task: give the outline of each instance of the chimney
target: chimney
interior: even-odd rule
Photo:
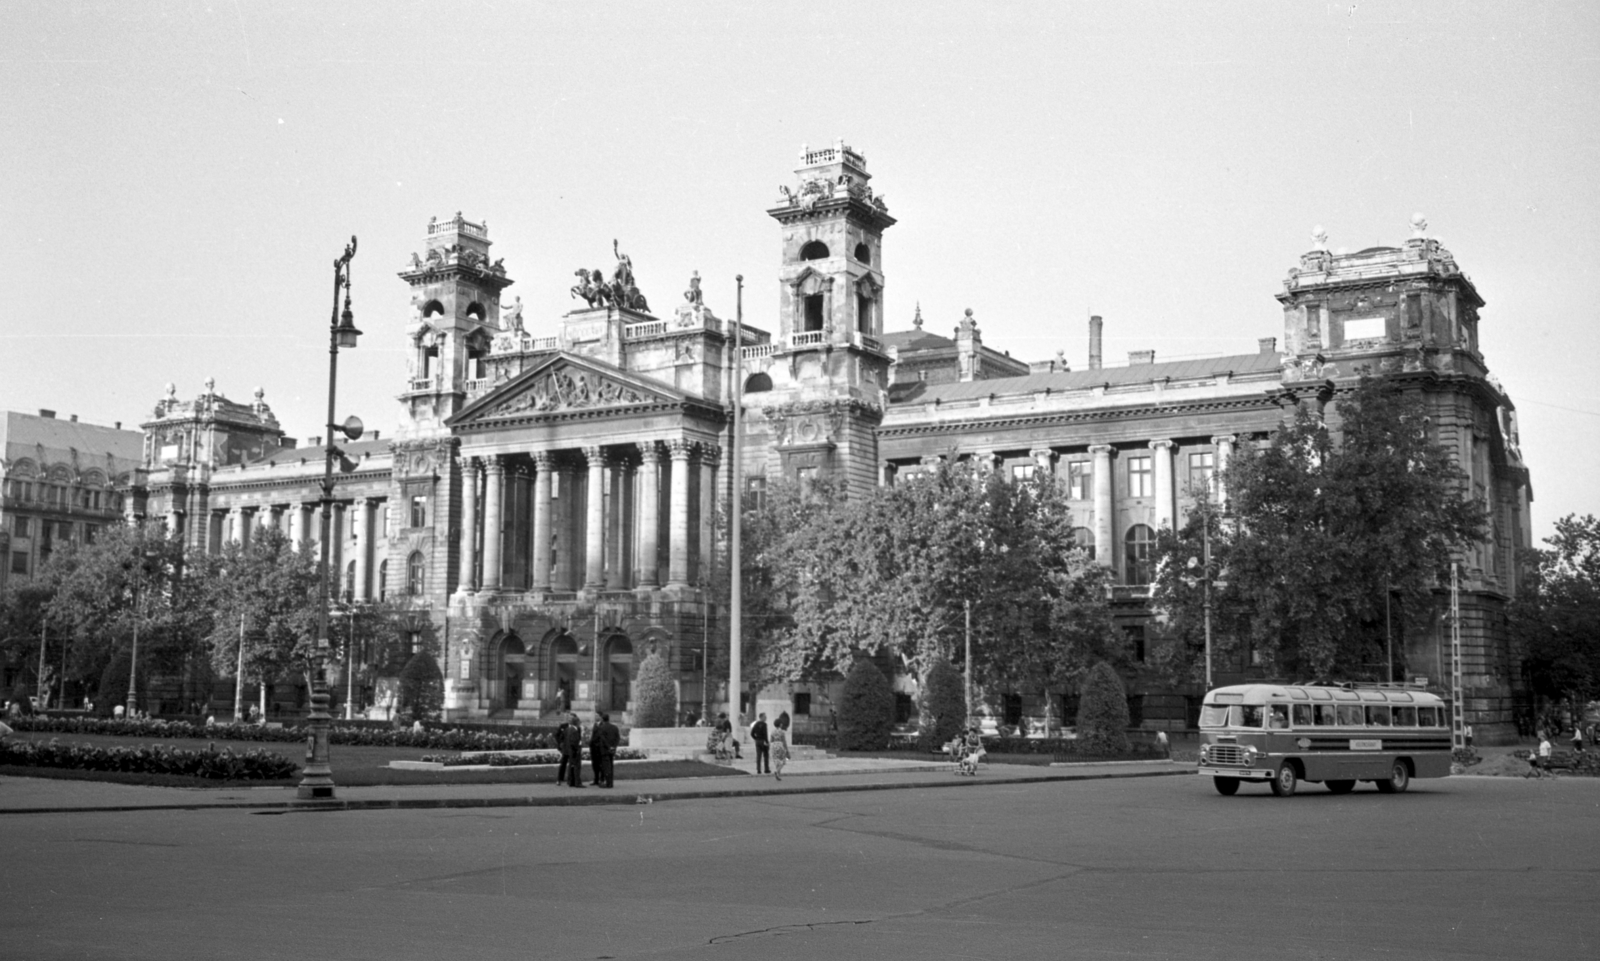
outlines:
[[[1155,364],[1155,350],[1149,350],[1129,351],[1129,364],[1130,366]]]
[[[120,430],[122,427],[122,421],[114,421],[114,429]]]
[[[39,417],[47,419],[54,419],[56,416],[56,411],[47,409],[39,409],[38,414]]]
[[[377,430],[373,430],[370,434],[370,440],[374,441],[378,440],[380,436],[380,432]]]
[[[1088,369],[1100,369],[1102,365],[1102,335],[1103,321],[1101,315],[1091,315],[1090,320],[1090,329]]]
[[[295,449],[297,445],[297,440],[294,438],[285,436],[279,438],[280,449]]]
[[[78,421],[78,415],[74,414],[69,415],[70,422],[75,423]]]
[[[1265,337],[1258,339],[1258,348],[1260,353],[1265,354],[1276,353],[1277,337]]]
[[[320,448],[322,440],[321,436],[311,436],[307,438],[306,445],[309,448]]]

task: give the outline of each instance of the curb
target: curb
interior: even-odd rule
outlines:
[[[840,785],[799,785],[793,788],[707,790],[676,792],[658,795],[630,792],[616,794],[473,798],[379,799],[323,802],[309,801],[92,806],[0,809],[0,815],[103,813],[186,810],[246,810],[258,813],[277,813],[511,807],[562,807],[647,804],[671,801],[942,788],[967,788],[1004,785],[1178,776],[1193,773],[1182,770],[1019,777],[996,780],[968,779],[964,780]]]

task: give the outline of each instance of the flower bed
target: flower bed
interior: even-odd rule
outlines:
[[[237,752],[230,749],[190,750],[160,744],[105,748],[82,744],[61,744],[54,738],[48,743],[8,740],[0,743],[0,766],[37,767],[183,776],[215,780],[280,780],[292,777],[299,768],[282,755],[259,749]]]
[[[19,732],[97,735],[176,739],[207,739],[287,743],[304,741],[308,731],[302,726],[269,727],[261,725],[226,723],[207,726],[190,722],[155,719],[117,719],[113,718],[32,716],[15,719],[11,726]],[[335,722],[330,728],[330,743],[337,745],[398,747],[461,751],[508,751],[553,748],[553,738],[549,733],[521,732],[500,734],[478,730],[442,729],[415,731],[408,728],[376,727]]]
[[[475,765],[488,765],[494,767],[508,767],[557,764],[560,760],[560,752],[553,750],[539,750],[514,754],[504,753],[467,753],[447,755],[426,755],[420,759],[425,762],[442,764],[447,767]],[[626,747],[620,747],[614,755],[614,760],[645,760],[647,756],[645,750]],[[589,760],[590,754],[586,747],[582,753],[582,760]]]
[[[1143,739],[1153,737],[1148,731],[1130,732],[1131,743],[1127,752],[1112,756],[1087,750],[1077,739],[1052,738],[1048,739],[1012,736],[984,736],[982,740],[987,753],[999,755],[1050,755],[1062,760],[1125,760],[1164,759],[1168,756],[1155,741]],[[796,734],[793,741],[798,745],[810,745],[829,750],[837,749],[835,739],[828,734]],[[922,753],[914,736],[906,738],[892,738],[885,750]]]

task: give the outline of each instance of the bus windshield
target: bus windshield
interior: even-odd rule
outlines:
[[[1259,728],[1263,727],[1264,707],[1257,705],[1229,705],[1205,704],[1202,709],[1200,723],[1201,728],[1234,727]]]

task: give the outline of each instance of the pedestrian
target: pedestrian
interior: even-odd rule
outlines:
[[[125,706],[122,704],[117,704],[114,707],[112,712],[114,719],[120,720],[124,717],[126,710]]]
[[[755,751],[755,773],[759,775],[763,773],[772,773],[771,755],[769,743],[768,727],[765,713],[760,713],[757,720],[750,729],[750,735]]]
[[[1540,736],[1541,740],[1538,748],[1539,766],[1547,768],[1552,752],[1552,747],[1548,738],[1542,734]]]
[[[1156,738],[1157,746],[1164,757],[1170,757],[1170,744],[1168,736],[1165,730],[1158,730]]]
[[[569,722],[564,718],[561,724],[557,727],[554,738],[559,757],[556,783],[565,787],[567,780],[567,772],[570,761],[568,753],[566,736]]]
[[[566,773],[568,786],[574,788],[582,788],[581,773],[583,734],[577,715],[574,713],[569,715],[564,741],[567,748],[569,762]]]
[[[743,759],[740,750],[740,742],[732,738],[733,726],[726,713],[720,712],[716,729],[726,745],[732,748],[734,759]]]
[[[1473,745],[1473,741],[1474,737],[1472,725],[1466,724],[1464,730],[1465,744],[1467,748],[1471,748]]]
[[[599,786],[608,789],[614,788],[614,768],[615,758],[620,742],[620,730],[610,721],[608,713],[600,712],[595,734],[591,739],[591,752],[596,750],[595,743],[598,738],[603,763],[598,776]]]
[[[1573,748],[1576,753],[1584,753],[1584,734],[1581,724],[1576,724],[1574,728],[1572,739]]]
[[[603,712],[596,712],[588,740],[590,752],[591,779],[589,786],[597,787],[602,786],[605,779],[604,771],[605,755],[605,742],[601,724],[607,715]]]
[[[772,731],[772,751],[769,766],[776,780],[781,780],[781,773],[790,757],[789,740],[790,718],[787,712],[782,712],[775,722]]]

